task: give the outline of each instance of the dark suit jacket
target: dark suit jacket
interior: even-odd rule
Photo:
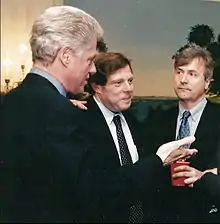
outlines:
[[[119,204],[126,200],[134,201],[132,199],[140,196],[145,189],[153,185],[148,181],[159,174],[163,168],[161,160],[155,155],[142,161],[132,167],[124,168],[107,173],[105,169],[100,171],[99,166],[103,166],[114,158],[113,166],[119,162],[115,160],[116,154],[110,152],[107,140],[103,138],[107,144],[103,144],[103,151],[107,148],[105,156],[106,161],[100,161],[92,142],[84,140],[79,127],[80,117],[78,113],[80,110],[74,107],[66,98],[62,96],[52,84],[44,78],[35,74],[28,74],[24,80],[20,85],[5,96],[2,110],[1,124],[3,129],[2,136],[3,142],[0,153],[1,163],[1,221],[40,222],[81,222],[79,221],[90,222],[96,219],[96,210],[103,206],[112,208],[114,205],[120,208]],[[96,130],[97,122],[95,124],[86,128]],[[133,198],[133,192],[138,193]],[[101,139],[96,137],[94,141]],[[97,150],[101,153],[101,147]]]
[[[117,150],[112,136],[108,126],[104,117],[101,111],[96,103],[92,97],[87,102],[88,111],[82,111],[83,129],[86,136],[87,140],[93,144],[95,149],[90,156],[90,170],[95,170],[101,172],[105,172],[109,180],[103,179],[103,181],[107,184],[109,189],[113,189],[118,187],[114,177],[117,172],[122,172],[119,170],[127,169],[131,169],[128,167],[121,167],[119,158]],[[125,191],[122,195],[119,191],[117,194],[112,195],[112,197],[118,197],[115,203],[111,204],[107,204],[107,207],[103,207],[99,208],[99,213],[102,215],[98,221],[111,223],[114,222],[124,223],[128,222],[128,209],[135,201],[139,200],[143,201],[145,197],[149,199],[147,195],[149,191],[150,192],[156,191],[157,183],[154,176],[150,176],[153,178],[152,180],[147,177],[149,182],[148,188],[144,189],[145,193],[140,195],[139,193],[139,189],[132,185],[133,184],[128,182],[120,184],[131,184],[131,188],[126,194]],[[125,111],[123,114],[129,126],[133,139],[138,151],[139,159],[144,159],[146,151],[145,148],[147,146],[146,141],[141,140],[140,130],[141,132],[140,125],[136,119],[132,115],[129,111]],[[145,220],[147,220],[147,212],[145,215]],[[147,210],[147,206],[143,208]],[[122,180],[125,177],[121,176]],[[105,197],[102,199],[105,200]]]
[[[4,190],[3,195],[5,200],[3,205],[1,218],[4,221],[43,222],[66,221],[74,221],[76,216],[75,202],[77,181],[79,171],[78,169],[81,158],[83,147],[77,143],[75,135],[77,128],[76,121],[74,117],[76,110],[69,101],[69,100],[62,96],[50,82],[42,77],[35,74],[28,74],[25,79],[19,87],[13,90],[5,96],[3,105],[2,118],[3,137],[4,141],[1,150],[1,157],[3,161],[3,179],[1,179]]]
[[[163,177],[165,182],[164,188],[160,190],[157,195],[160,199],[160,203],[156,203],[152,213],[153,218],[160,222],[201,222],[212,221],[208,213],[211,206],[209,199],[207,199],[201,191],[193,188],[183,187],[172,187],[170,183],[170,171],[169,167]],[[208,101],[202,115],[195,134],[196,140],[190,147],[198,149],[198,154],[194,157],[190,159],[190,165],[200,170],[217,167],[217,153],[219,136],[218,133],[218,124],[220,120],[219,113],[219,105]],[[149,149],[154,148],[164,143],[175,139],[177,118],[178,114],[178,106],[175,106],[164,111],[162,110],[154,111],[146,122],[147,136]]]
[[[220,206],[220,190],[219,192],[220,186],[220,177],[219,175],[215,175],[211,173],[206,173],[202,178],[195,183],[195,188],[197,188],[201,190],[203,190],[204,194],[206,194],[217,208],[218,210]],[[218,223],[219,221],[220,219],[218,219]]]
[[[209,212],[209,220],[207,221],[214,223],[219,223],[220,219],[220,189],[220,163],[220,147],[217,154],[218,164],[217,168],[218,172],[218,175],[217,175],[210,173],[206,173],[206,174],[202,176],[202,178],[198,180],[194,183],[194,187],[196,191],[199,191],[203,193],[204,196],[205,194],[212,206],[212,207]],[[220,139],[220,135],[219,136],[219,141]],[[219,129],[218,132],[220,134]]]

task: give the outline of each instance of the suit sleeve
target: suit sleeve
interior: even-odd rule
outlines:
[[[211,173],[207,173],[196,183],[195,188],[203,190],[204,194],[208,196],[213,203],[219,207],[220,205],[220,176]]]
[[[152,155],[144,159],[139,161],[133,165],[129,166],[122,166],[113,172],[109,172],[108,170],[101,170],[97,165],[95,148],[92,146],[87,148],[87,152],[83,159],[82,164],[80,171],[79,194],[80,195],[79,208],[78,210],[84,213],[90,215],[89,220],[95,220],[94,213],[100,215],[100,212],[105,215],[106,211],[110,211],[117,208],[119,209],[123,207],[126,208],[135,202],[140,199],[145,198],[146,194],[150,194],[157,189],[160,184],[159,177],[163,171],[163,165],[161,160],[157,155]],[[79,220],[82,221],[87,221],[85,220]]]

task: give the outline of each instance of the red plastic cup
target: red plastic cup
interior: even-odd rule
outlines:
[[[175,168],[183,165],[188,166],[189,166],[189,162],[183,161],[178,161],[170,165],[171,173],[171,182],[173,186],[186,186],[186,183],[185,185],[184,180],[187,178],[185,177],[184,177],[173,179],[172,176],[175,172],[174,170]]]

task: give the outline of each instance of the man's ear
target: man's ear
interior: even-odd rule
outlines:
[[[68,47],[62,47],[59,52],[58,55],[61,62],[65,67],[69,67],[68,66],[71,60],[71,49]]]
[[[215,79],[208,79],[204,82],[206,82],[205,85],[205,90],[207,91],[210,87],[212,83],[214,80]]]
[[[91,86],[94,92],[96,93],[100,93],[101,89],[101,86],[94,83],[91,83]]]

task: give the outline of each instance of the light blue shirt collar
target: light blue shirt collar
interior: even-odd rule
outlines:
[[[66,97],[66,93],[67,95],[66,91],[61,83],[54,77],[45,71],[39,68],[31,68],[30,73],[33,73],[39,75],[43,77],[53,84],[59,92],[59,93],[65,97]]]
[[[207,99],[205,98],[203,98],[199,103],[190,110],[188,111],[190,111],[192,120],[195,121],[197,120],[201,111],[203,111],[207,103]],[[180,103],[179,105],[179,115],[181,118],[183,114],[186,109],[184,108],[183,107]]]

